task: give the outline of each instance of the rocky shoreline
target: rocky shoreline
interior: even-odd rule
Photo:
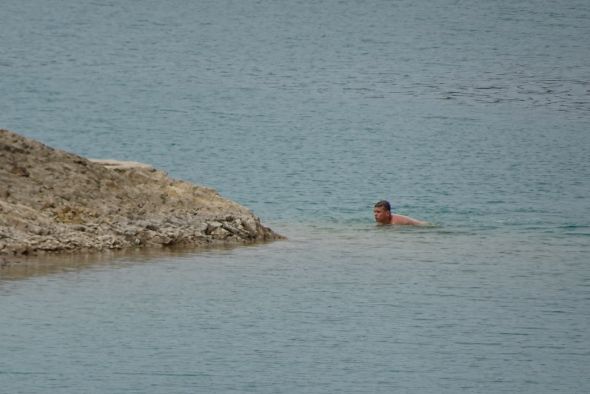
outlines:
[[[146,164],[108,160],[93,160],[50,147],[7,130],[0,129],[0,266],[9,265],[25,257],[48,254],[92,252],[150,247],[232,245],[278,240],[284,237],[262,225],[259,218],[246,208],[219,195],[215,190],[168,177],[165,173]]]

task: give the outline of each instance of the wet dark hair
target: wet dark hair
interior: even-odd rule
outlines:
[[[375,208],[379,207],[383,207],[384,208],[388,211],[391,211],[391,207],[389,202],[385,200],[382,200],[378,202],[374,205]]]

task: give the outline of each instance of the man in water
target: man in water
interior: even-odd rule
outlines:
[[[395,214],[391,213],[391,207],[388,201],[383,200],[376,203],[373,208],[374,217],[377,223],[382,224],[412,225],[425,225],[428,223],[421,221],[417,220],[407,216]]]

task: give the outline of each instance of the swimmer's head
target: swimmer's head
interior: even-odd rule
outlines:
[[[382,224],[389,224],[391,221],[391,207],[389,201],[383,200],[376,203],[373,210],[375,221]]]
[[[385,209],[387,211],[391,211],[391,206],[389,202],[385,200],[382,200],[378,202],[374,205],[374,208],[381,207]]]

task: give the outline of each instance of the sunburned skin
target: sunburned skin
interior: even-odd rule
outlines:
[[[377,206],[373,210],[375,221],[379,224],[387,225],[391,224],[400,225],[425,225],[428,223],[403,215],[393,214],[388,210],[384,207]]]

